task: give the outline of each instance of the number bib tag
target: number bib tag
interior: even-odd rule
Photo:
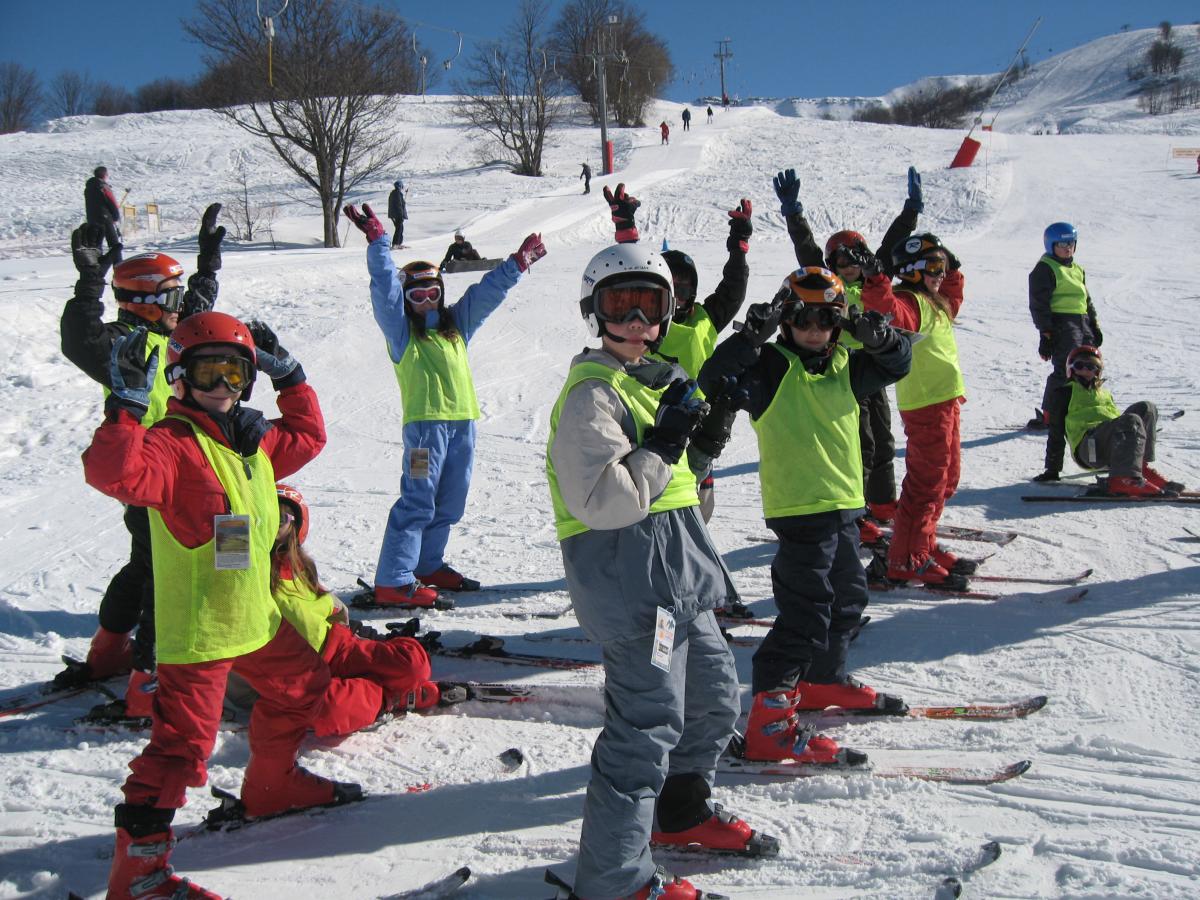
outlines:
[[[413,478],[429,478],[430,456],[428,448],[413,448],[409,454],[409,475]]]
[[[656,613],[656,623],[650,663],[655,667],[669,673],[674,642],[676,624],[672,612],[659,606]]]
[[[216,570],[244,570],[250,568],[250,515],[216,515],[214,519],[214,566]]]

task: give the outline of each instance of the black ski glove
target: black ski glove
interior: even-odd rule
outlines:
[[[221,245],[227,229],[223,226],[216,226],[217,217],[222,207],[222,203],[213,203],[208,206],[203,214],[198,236],[199,253],[197,259],[197,271],[211,275],[220,270],[222,266]]]
[[[923,212],[924,206],[921,177],[919,173],[915,168],[910,166],[908,170],[908,196],[904,204],[904,209],[919,214]]]
[[[276,390],[289,385],[279,383],[289,378],[297,369],[299,364],[279,342],[277,337],[271,328],[263,322],[256,320],[246,323],[255,344],[256,368],[271,378]]]
[[[215,306],[216,299],[219,288],[215,273],[209,274],[199,271],[194,273],[189,277],[187,287],[180,311],[180,321],[198,313],[211,311]]]
[[[734,329],[751,342],[755,348],[759,348],[769,341],[776,333],[783,314],[784,306],[783,302],[789,293],[786,289],[778,292],[772,301],[756,303],[748,307],[742,323],[735,323]]]
[[[635,210],[640,206],[640,201],[626,192],[624,183],[619,183],[614,193],[607,185],[603,189],[603,196],[608,203],[612,214],[612,220],[615,226],[615,243],[630,243],[638,241],[639,235],[634,219]]]
[[[875,255],[865,248],[862,247],[848,248],[848,254],[859,266],[862,272],[864,279],[881,274],[883,270],[882,263]]]
[[[896,332],[887,322],[882,314],[873,310],[862,312],[852,309],[846,320],[852,335],[861,343],[866,351],[872,353],[884,352],[893,348],[897,340]]]
[[[742,198],[738,207],[728,213],[730,217],[730,232],[727,241],[727,251],[732,252],[737,249],[743,254],[748,253],[748,241],[753,232],[753,227],[751,222],[752,204],[750,199]]]
[[[691,439],[691,446],[711,459],[718,459],[729,438],[738,410],[735,399],[728,395],[723,395],[712,402],[709,410],[702,418]]]
[[[958,257],[951,251],[947,248],[943,247],[943,251],[947,257],[947,263],[949,271],[958,271],[961,267],[961,263]]]
[[[1052,331],[1045,331],[1040,333],[1039,343],[1037,352],[1041,359],[1047,361],[1053,358],[1054,350],[1054,336]]]
[[[1089,320],[1089,324],[1093,337],[1093,346],[1099,348],[1103,342],[1103,335],[1096,319],[1093,317]]]
[[[149,395],[159,366],[159,348],[155,348],[146,358],[147,328],[139,327],[115,340],[112,345],[110,360],[110,382],[111,396],[117,399],[120,405],[139,419],[148,410],[150,402]]]
[[[785,218],[795,214],[802,214],[803,208],[798,198],[800,183],[794,169],[788,169],[777,174],[773,179],[773,186],[781,204],[781,213]]]
[[[677,463],[685,451],[692,432],[710,407],[696,396],[696,382],[677,378],[662,394],[653,426],[646,429],[642,446],[658,455],[671,466]]]
[[[71,243],[73,262],[80,276],[76,286],[76,296],[80,296],[82,291],[89,299],[98,299],[103,293],[105,285],[105,276],[118,257],[120,250],[116,247],[111,248],[104,254],[99,253],[104,231],[99,225],[82,224],[72,232]]]

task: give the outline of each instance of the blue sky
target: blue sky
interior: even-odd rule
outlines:
[[[679,78],[661,93],[669,99],[682,101],[718,93],[717,40],[728,37],[734,57],[726,63],[726,83],[731,96],[876,96],[929,74],[983,74],[1003,70],[1039,14],[1043,20],[1029,47],[1032,62],[1121,29],[1153,27],[1165,19],[1178,28],[1196,29],[1200,8],[1195,1],[1156,0],[1136,4],[1106,0],[1049,4],[1023,0],[902,3],[865,0],[819,4],[770,0],[651,0],[645,3],[647,27],[667,40]],[[0,0],[0,62],[15,61],[35,69],[44,82],[63,69],[75,69],[131,89],[159,77],[191,78],[201,70],[200,49],[183,34],[179,19],[192,14],[189,0]],[[416,29],[420,41],[430,47],[437,61],[455,54],[455,29],[464,32],[464,57],[477,45],[503,32],[516,6],[515,0],[458,0],[454,4],[376,0],[375,4],[402,14]],[[445,77],[435,90],[448,91],[452,80]],[[551,18],[565,4],[553,0]],[[283,0],[261,0],[264,9]]]

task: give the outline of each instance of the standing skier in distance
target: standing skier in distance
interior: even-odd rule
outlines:
[[[895,516],[897,495],[894,468],[895,447],[891,424],[891,410],[886,390],[881,390],[860,399],[860,444],[862,455],[865,498],[869,515],[859,519],[860,541],[865,545],[880,546],[884,536],[879,524],[891,522]],[[848,310],[862,310],[863,273],[855,254],[869,252],[865,238],[858,231],[840,230],[828,238],[823,254],[817,245],[798,196],[800,184],[793,169],[777,173],[773,181],[798,264],[802,267],[823,266],[836,273],[844,284]],[[893,220],[876,251],[876,257],[887,266],[890,262],[892,248],[913,233],[924,206],[920,174],[911,166],[908,171],[908,196],[899,215]],[[839,340],[850,350],[861,347],[849,330],[842,330]]]
[[[590,193],[590,182],[592,175],[591,169],[587,162],[583,162],[581,172],[579,178],[585,181],[583,194],[587,194]]]
[[[367,204],[360,211],[348,204],[343,212],[367,236],[367,266],[371,277],[370,292],[375,318],[386,340],[387,350],[402,392],[404,457],[400,497],[390,511],[379,557],[374,590],[375,603],[430,607],[438,600],[437,590],[464,591],[480,589],[479,581],[465,577],[445,563],[444,555],[451,528],[463,515],[473,467],[478,406],[467,353],[468,342],[534,262],[547,253],[539,235],[531,233],[504,263],[487,273],[452,306],[445,304],[445,286],[435,263],[412,261],[399,272],[388,251],[386,231]]]
[[[660,131],[661,139],[660,143],[664,145],[669,144],[669,140],[670,128],[665,119],[660,124]]]
[[[1139,401],[1120,413],[1110,392],[1103,387],[1103,359],[1098,347],[1084,345],[1071,351],[1066,360],[1067,384],[1057,389],[1055,409],[1060,410],[1073,458],[1084,469],[1108,468],[1107,489],[1110,494],[1133,497],[1175,495],[1184,490],[1183,483],[1168,480],[1149,464],[1155,460],[1157,421],[1157,407],[1149,401]]]
[[[110,394],[112,346],[140,328],[146,331],[145,346],[147,357],[156,350],[164,357],[168,338],[181,319],[214,307],[218,292],[217,272],[222,267],[221,246],[226,228],[215,225],[222,205],[214,202],[205,210],[199,227],[197,269],[183,288],[183,266],[162,252],[140,254],[118,263],[113,270],[113,290],[118,308],[115,322],[103,323],[105,274],[118,252],[112,247],[101,256],[99,228],[84,224],[72,234],[72,254],[79,276],[73,298],[66,303],[60,322],[62,353]],[[130,717],[148,717],[151,713],[155,633],[150,527],[145,508],[128,504],[123,519],[131,539],[130,559],[109,583],[99,606],[99,625],[83,666],[70,666],[53,679],[56,687],[70,687],[132,670],[124,699],[123,715]],[[164,416],[171,391],[165,377],[165,366],[160,366],[150,390],[148,408],[141,417],[142,426],[149,427]],[[139,634],[132,646],[129,637],[136,625]]]
[[[712,610],[738,598],[732,581],[698,514],[695,480],[684,458],[690,436],[706,410],[678,365],[646,357],[670,328],[673,305],[670,271],[660,254],[631,241],[610,247],[595,255],[583,273],[580,308],[592,336],[601,337],[602,349],[586,349],[573,359],[567,381],[551,413],[546,469],[571,600],[584,633],[601,646],[605,676],[605,726],[596,742],[585,803],[575,890],[579,897],[594,900],[617,898],[695,900],[697,889],[655,865],[649,843],[769,854],[778,844],[709,802],[717,760],[731,737],[738,713],[737,680],[733,659]],[[634,225],[613,212],[619,234],[631,238]]]
[[[1032,480],[1040,482],[1058,481],[1064,459],[1066,444],[1063,420],[1066,411],[1056,407],[1054,402],[1064,396],[1059,389],[1067,385],[1070,377],[1066,369],[1066,359],[1073,350],[1084,345],[1099,347],[1103,341],[1083,267],[1074,258],[1078,236],[1076,228],[1068,222],[1056,222],[1047,227],[1043,236],[1045,253],[1029,274],[1029,309],[1039,336],[1038,352],[1042,359],[1051,362],[1052,368],[1046,379],[1042,403],[1042,421],[1032,420],[1029,426],[1048,429],[1044,471]]]
[[[846,655],[868,601],[866,574],[859,558],[858,518],[864,505],[859,430],[859,401],[907,375],[913,357],[909,339],[888,326],[880,314],[848,310],[842,280],[828,270],[814,265],[791,272],[771,302],[751,305],[742,328],[720,344],[702,370],[700,382],[709,397],[734,394],[749,414],[758,437],[761,492],[766,523],[778,537],[779,547],[770,570],[778,613],[774,625],[753,657],[753,703],[746,729],[744,755],[751,760],[792,760],[803,763],[832,763],[845,757],[834,742],[797,725],[795,710],[820,710],[830,706],[904,712],[904,704],[854,680],[846,672]],[[850,352],[838,340],[842,329],[853,329],[861,349]]]
[[[945,505],[958,486],[961,463],[960,434],[960,407],[966,396],[954,332],[955,319],[963,301],[964,280],[958,258],[934,235],[928,232],[911,236],[892,249],[892,270],[901,281],[894,289],[879,260],[870,253],[858,253],[866,280],[862,294],[864,308],[892,316],[895,327],[921,332],[925,338],[914,345],[911,371],[896,386],[897,401],[906,435],[906,469],[887,558],[887,578],[901,581],[916,580],[930,586],[956,590],[966,588],[966,576],[975,571],[975,562],[957,556],[936,543],[936,528]]]
[[[108,182],[108,169],[102,165],[94,169],[93,176],[86,181],[84,191],[86,223],[100,229],[108,245],[108,256],[114,262],[121,262],[123,249],[121,232],[117,224],[121,218],[120,207]]]
[[[111,385],[105,418],[83,456],[85,479],[95,488],[126,503],[149,508],[154,562],[158,665],[151,737],[131,766],[115,816],[117,835],[107,897],[117,900],[145,896],[149,885],[161,896],[210,899],[217,896],[174,875],[168,861],[174,841],[170,825],[176,810],[186,802],[186,788],[204,786],[220,719],[228,672],[237,671],[259,694],[250,725],[250,754],[240,796],[248,817],[264,817],[302,808],[333,805],[362,797],[358,785],[342,784],[311,774],[296,763],[299,746],[329,683],[329,668],[279,612],[270,592],[270,552],[279,527],[274,475],[290,475],[316,456],[326,441],[320,407],[301,367],[264,324],[251,327],[224,313],[204,311],[178,324],[165,351],[146,351],[146,330],[140,329],[113,342]],[[256,368],[271,378],[282,417],[271,421],[240,403],[254,385]],[[149,429],[139,422],[151,403],[151,388],[160,365],[173,389],[166,416]]]
[[[388,217],[393,225],[393,232],[392,247],[403,247],[404,222],[408,217],[403,182],[397,179],[394,183],[393,190],[389,193],[388,206]]]
[[[681,117],[684,131],[690,131],[690,123],[692,116],[690,111],[691,110],[685,107],[681,113]]]

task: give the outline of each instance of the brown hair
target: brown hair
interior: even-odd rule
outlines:
[[[299,543],[297,530],[293,523],[281,543],[276,545],[271,556],[272,563],[270,585],[272,593],[276,591],[281,580],[281,571],[285,563],[291,572],[292,578],[317,594],[328,593],[328,589],[321,584],[315,562]]]

